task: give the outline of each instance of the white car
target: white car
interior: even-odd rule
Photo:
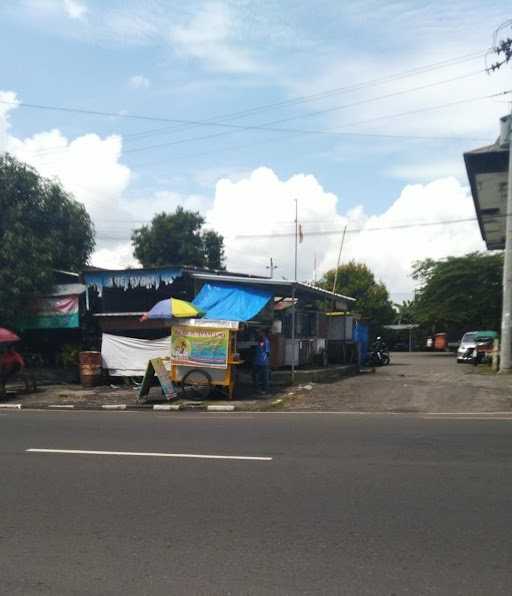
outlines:
[[[476,347],[476,343],[475,339],[478,333],[477,331],[465,333],[461,340],[457,350],[457,363],[467,362],[472,360],[472,353]],[[468,350],[472,350],[468,355]]]

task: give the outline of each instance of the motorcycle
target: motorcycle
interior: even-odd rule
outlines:
[[[372,347],[368,354],[368,366],[384,366],[390,364],[390,356],[389,351],[385,344],[378,339],[376,343]]]

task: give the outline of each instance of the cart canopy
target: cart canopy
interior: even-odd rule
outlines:
[[[204,284],[199,293],[193,301],[193,304],[205,313],[204,319],[215,319],[237,321],[247,321],[255,317],[266,305],[273,296],[273,291],[269,288],[256,288],[248,285],[238,284],[217,283],[213,282]]]

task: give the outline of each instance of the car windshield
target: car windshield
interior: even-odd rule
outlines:
[[[465,333],[461,341],[462,343],[466,343],[474,341],[477,334],[476,332]]]

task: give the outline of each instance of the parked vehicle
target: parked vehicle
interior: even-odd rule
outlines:
[[[465,333],[460,342],[457,351],[457,362],[459,363],[472,361],[473,357],[473,353],[476,346],[476,342],[475,339],[477,335],[478,331],[474,331]]]
[[[368,366],[381,366],[390,364],[390,356],[389,351],[386,345],[382,339],[378,337],[368,354]]]
[[[494,345],[494,341],[498,338],[498,332],[486,330],[477,332],[475,339],[476,347],[475,346],[474,363],[476,364],[484,362],[490,362],[492,359],[492,354]]]
[[[474,362],[479,363],[490,359],[492,353],[494,340],[498,337],[498,332],[486,330],[482,331],[469,332],[464,335],[459,345],[457,352],[457,362]]]
[[[436,333],[434,336],[434,349],[437,351],[447,351],[448,347],[448,338],[447,333],[441,332],[443,333]]]

